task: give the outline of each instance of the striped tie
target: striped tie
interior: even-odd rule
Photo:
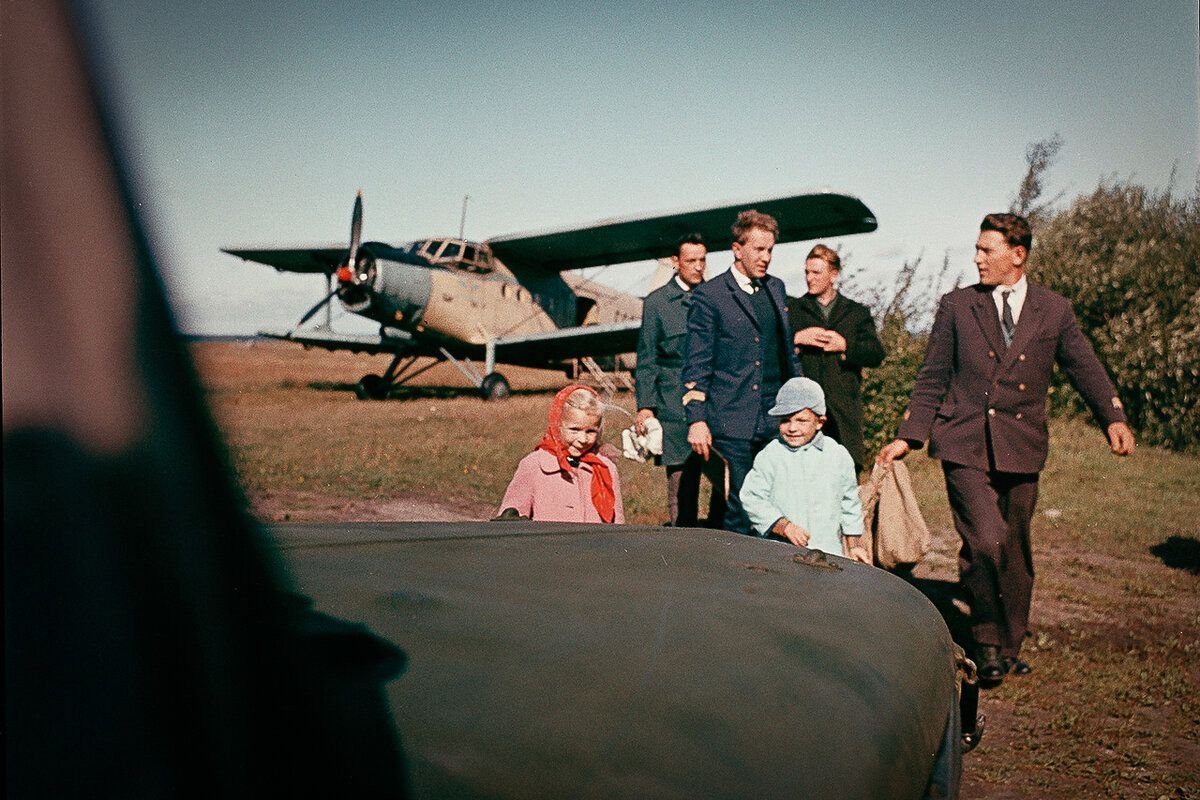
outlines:
[[[1012,290],[1001,291],[1002,301],[1002,330],[1004,341],[1006,347],[1010,346],[1012,341],[1015,328],[1015,323],[1013,317],[1012,310],[1009,304],[1009,298],[1012,293]]]

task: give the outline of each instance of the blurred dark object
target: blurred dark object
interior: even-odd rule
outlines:
[[[1200,540],[1192,537],[1170,536],[1163,542],[1150,548],[1151,554],[1159,558],[1167,566],[1188,571],[1194,574],[1200,574]]]
[[[291,595],[260,531],[247,514],[181,338],[177,333],[129,192],[67,8],[52,2],[4,3],[2,258],[6,795],[10,797],[113,797],[404,796],[406,777],[381,684],[403,668],[403,654],[362,627],[312,612],[306,599]]]

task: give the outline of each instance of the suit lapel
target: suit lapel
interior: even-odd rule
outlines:
[[[849,307],[840,293],[835,296],[830,307],[830,313],[827,319],[822,316],[819,303],[814,297],[815,311],[819,318],[823,320],[823,327],[829,329],[833,329],[838,322],[844,317]]]
[[[1005,349],[998,316],[990,290],[979,289],[971,308],[972,312],[990,348],[996,353],[1003,353]]]
[[[1035,286],[1027,285],[1025,300],[1013,336],[1012,342],[1004,356],[1002,364],[1005,369],[1012,368],[1020,354],[1025,351],[1041,326],[1042,316],[1040,312],[1039,295]]]
[[[743,291],[732,274],[733,266],[726,274],[726,284],[736,304],[738,304],[750,319],[756,328],[760,330],[759,323],[748,295],[745,291]]]

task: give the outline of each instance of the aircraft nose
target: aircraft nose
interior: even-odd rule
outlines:
[[[432,285],[430,270],[424,267],[389,261],[379,261],[377,265],[377,273],[374,287],[378,304],[384,306],[383,311],[395,322],[400,323],[406,327],[415,324],[420,318],[429,303]]]

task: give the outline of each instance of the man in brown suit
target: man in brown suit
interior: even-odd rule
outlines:
[[[878,461],[886,464],[929,442],[930,456],[941,459],[956,528],[961,538],[960,577],[971,607],[971,624],[979,675],[986,685],[997,685],[1010,669],[1021,675],[1031,670],[1018,657],[1027,626],[1034,575],[1029,534],[1037,496],[1039,474],[1045,463],[1048,447],[1046,402],[1053,365],[1057,362],[1106,431],[1114,455],[1132,454],[1135,440],[1107,373],[1082,333],[1070,303],[1061,295],[1028,282],[1024,270],[1033,235],[1025,218],[1005,213],[986,215],[975,247],[979,284],[952,291],[941,298],[924,360],[896,439],[881,451]]]

